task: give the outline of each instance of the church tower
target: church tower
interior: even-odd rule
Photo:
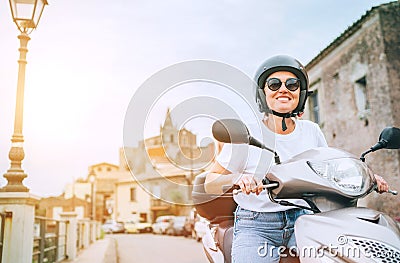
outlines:
[[[167,109],[166,117],[164,123],[160,128],[160,135],[162,139],[162,144],[163,142],[165,148],[167,145],[176,144],[178,143],[178,131],[174,125],[173,124],[171,116],[170,108]]]

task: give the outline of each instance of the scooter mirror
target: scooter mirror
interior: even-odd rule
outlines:
[[[399,149],[400,147],[400,130],[399,128],[391,127],[387,127],[381,132],[378,143],[371,147],[369,152],[374,151],[381,149]]]
[[[237,119],[224,119],[214,122],[212,128],[212,132],[215,139],[221,142],[225,143],[229,143],[250,144],[250,135],[248,130],[245,124],[241,121]]]
[[[395,127],[386,127],[381,133],[379,138],[379,142],[382,142],[383,146],[383,148],[390,149],[399,149],[400,147],[400,129]]]
[[[274,153],[275,163],[280,165],[280,158],[274,150],[267,147],[262,143],[250,135],[246,125],[241,121],[237,119],[223,119],[215,122],[212,127],[212,132],[215,139],[219,141],[224,143],[243,144],[248,144],[263,149],[267,150]]]

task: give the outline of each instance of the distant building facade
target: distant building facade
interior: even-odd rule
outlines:
[[[148,222],[152,220],[151,215],[151,195],[147,192],[141,186],[137,181],[133,179],[132,175],[128,172],[130,176],[130,180],[129,178],[119,180],[116,184],[115,201],[115,219],[119,221],[143,221]]]
[[[138,147],[127,147],[120,149],[120,169],[133,172],[134,177],[134,181],[119,181],[117,184],[116,194],[118,202],[117,214],[117,218],[123,221],[129,219],[126,217],[146,219],[148,221],[154,221],[157,216],[165,214],[188,214],[192,207],[189,205],[184,205],[191,203],[191,188],[192,182],[195,176],[207,169],[214,159],[215,152],[213,143],[200,148],[196,144],[197,136],[185,128],[179,129],[174,125],[169,109],[167,111],[164,123],[160,128],[160,134],[156,136],[145,139],[139,143]]]
[[[310,89],[315,92],[309,97],[305,117],[319,123],[325,135],[329,145],[346,150],[358,156],[377,142],[380,133],[386,126],[400,126],[400,3],[396,1],[373,8],[363,16],[327,47],[306,66],[310,79]],[[400,190],[400,156],[398,150],[382,150],[366,156],[367,162],[376,173],[382,175],[394,190]],[[400,216],[400,202],[398,198],[387,194],[379,196],[374,194],[362,202],[371,207],[385,212],[394,217]]]
[[[118,165],[103,162],[101,163],[89,166],[88,170],[88,174],[86,178],[79,178],[72,183],[66,185],[64,195],[65,199],[70,199],[75,198],[85,200],[90,203],[94,202],[94,205],[90,206],[87,214],[89,218],[93,217],[93,219],[103,223],[108,219],[112,219],[115,205],[115,186],[118,180],[126,178],[126,177],[131,178],[130,174],[126,172],[120,172]],[[94,181],[90,183],[89,176],[92,172],[95,177]]]
[[[45,216],[43,217],[52,218],[57,220],[61,219],[60,213],[67,212],[76,212],[78,219],[90,218],[91,206],[90,201],[78,198],[76,196],[66,199],[64,195],[59,195],[61,196],[43,198],[40,200],[36,211],[36,215]]]

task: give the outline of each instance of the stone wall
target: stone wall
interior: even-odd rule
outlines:
[[[383,128],[390,126],[400,127],[400,72],[400,53],[399,34],[400,30],[399,3],[394,2],[373,9],[350,27],[306,67],[310,76],[311,89],[318,89],[318,95],[320,118],[320,125],[330,146],[337,147],[348,151],[358,156],[377,142],[379,135]],[[374,171],[384,177],[389,183],[393,189],[400,190],[399,174],[400,170],[398,150],[384,150],[367,155],[367,162]],[[369,206],[395,216],[400,216],[399,198],[387,194],[383,195],[372,194],[363,202]],[[357,85],[365,88],[365,94],[369,105],[364,113],[360,115],[356,93]],[[305,116],[306,118],[311,116],[310,110]]]

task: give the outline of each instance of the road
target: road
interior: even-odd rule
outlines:
[[[197,242],[193,239],[188,238],[171,236],[148,234],[122,234],[118,235],[111,235],[116,241],[118,257],[118,263],[158,263],[162,262],[169,263],[204,263],[208,262],[204,254],[201,242]]]

